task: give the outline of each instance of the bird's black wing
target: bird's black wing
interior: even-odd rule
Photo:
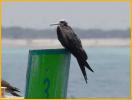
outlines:
[[[14,91],[20,92],[21,91],[17,88],[10,85],[7,81],[3,80],[2,80],[1,84],[4,88],[5,87],[9,88]]]
[[[78,37],[74,32],[70,26],[64,28],[63,29],[62,27],[60,31],[63,32],[63,37],[65,38],[64,40],[63,38],[64,46],[70,50],[72,52],[70,53],[74,53],[72,54],[77,57],[78,56],[82,58],[83,60],[87,60],[87,55],[82,46],[82,45],[81,41]]]
[[[67,38],[65,36],[63,31],[62,33],[62,30],[58,25],[57,29],[57,33],[58,39],[63,46],[68,49],[69,47],[69,43]]]

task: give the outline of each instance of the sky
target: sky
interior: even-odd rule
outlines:
[[[27,2],[29,3],[23,2],[4,2],[2,5],[2,26],[6,27],[17,26],[21,27],[26,28],[43,29],[50,28],[49,24],[56,23],[57,23],[61,20],[66,20],[69,24],[70,26],[85,29],[101,29],[105,30],[118,29],[126,29],[130,27],[130,7],[129,2],[112,2],[114,3],[106,2],[81,2],[64,2]]]

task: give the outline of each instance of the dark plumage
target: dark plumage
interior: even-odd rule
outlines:
[[[2,87],[6,87],[6,92],[10,93],[14,96],[16,96],[20,97],[20,95],[15,92],[20,92],[20,90],[18,88],[14,87],[4,80],[2,80],[1,85]]]
[[[86,66],[90,71],[94,72],[91,68],[87,62],[87,60],[88,58],[86,53],[82,46],[82,45],[81,41],[78,37],[74,32],[71,27],[70,27],[66,21],[60,21],[59,24],[51,24],[54,25],[58,25],[57,29],[57,33],[58,39],[64,47],[70,51],[76,58],[80,67],[81,70],[83,74],[84,78],[87,84],[87,77],[85,69]]]

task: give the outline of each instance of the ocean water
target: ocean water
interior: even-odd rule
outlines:
[[[125,97],[129,97],[130,95],[130,51],[129,47],[120,47],[116,48],[112,47],[107,48],[97,47],[90,47],[85,49],[87,53],[89,58],[88,61],[91,66],[95,72],[93,73],[86,69],[88,78],[88,84],[86,84],[83,77],[77,62],[75,58],[72,55],[70,70],[69,80],[68,85],[67,98],[114,98],[121,97],[119,98]],[[28,53],[29,49],[21,48],[3,48],[2,53],[2,75],[3,79],[7,80],[8,82],[17,87],[21,90],[21,95],[24,96],[25,92],[26,73],[27,67],[28,57]]]

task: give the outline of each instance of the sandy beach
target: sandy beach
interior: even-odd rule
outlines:
[[[38,39],[34,40],[36,39],[31,40],[21,39],[2,39],[2,46],[5,47],[12,47],[16,48],[20,47],[27,48],[62,48],[61,44],[60,43],[57,39]],[[130,46],[130,39],[126,39],[112,38],[113,39],[109,38],[111,39],[83,39],[81,40],[84,47],[123,47]]]

